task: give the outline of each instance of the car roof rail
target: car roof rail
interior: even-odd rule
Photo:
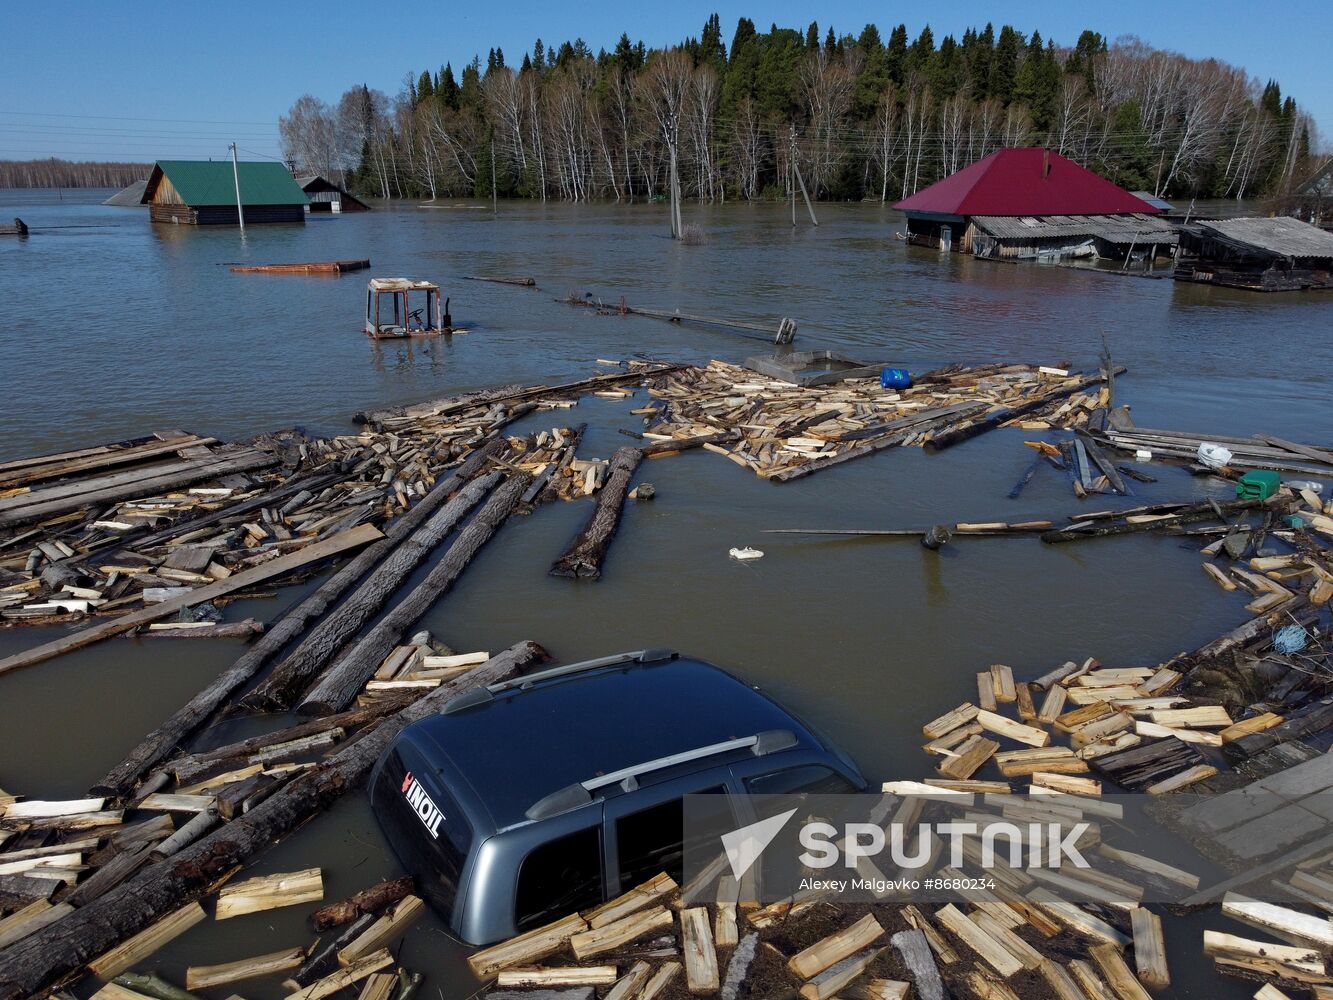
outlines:
[[[763,731],[750,736],[720,742],[645,761],[616,771],[571,784],[545,796],[530,807],[525,814],[529,820],[545,819],[592,802],[596,791],[614,785],[619,785],[626,791],[632,791],[638,787],[638,778],[643,775],[677,765],[718,755],[737,750],[749,749],[754,756],[763,756],[793,747],[798,743],[798,738],[792,730],[778,729]]]
[[[679,658],[680,653],[663,647],[626,652],[555,667],[477,688],[463,693],[448,701],[442,709],[442,714],[450,714],[491,701],[500,692],[512,689],[527,689],[539,682],[603,667],[632,663],[643,665],[670,661]]]

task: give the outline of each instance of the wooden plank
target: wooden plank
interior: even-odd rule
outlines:
[[[559,920],[519,935],[506,941],[478,951],[469,956],[467,962],[473,973],[479,979],[487,979],[503,968],[521,964],[535,962],[563,948],[573,935],[587,929],[587,924],[579,914],[571,914]]]
[[[1230,891],[1223,896],[1222,913],[1239,921],[1321,949],[1333,949],[1333,925],[1328,918],[1314,916],[1274,904],[1254,900]]]
[[[215,917],[218,921],[246,914],[322,900],[324,895],[321,868],[311,868],[288,873],[281,873],[253,878],[223,887],[218,894]]]
[[[206,918],[205,912],[198,902],[192,902],[177,910],[89,962],[88,969],[101,980],[106,981],[134,966]]]
[[[1023,964],[997,941],[968,919],[954,905],[950,904],[936,912],[936,919],[977,954],[1000,975],[1008,978],[1023,970]]]
[[[972,922],[1020,962],[1025,969],[1032,970],[1039,968],[1043,960],[1043,956],[1018,936],[1011,928],[1004,925],[989,910],[978,910],[967,915]],[[1013,915],[1017,925],[1025,922],[1015,913],[1008,911]]]
[[[216,805],[216,795],[152,793],[135,804],[135,808],[150,811],[198,813],[203,812]]]
[[[224,580],[195,589],[186,594],[90,627],[19,653],[0,659],[0,675],[55,657],[153,621],[172,616],[182,609],[195,606],[295,571],[316,562],[365,545],[382,537],[382,533],[372,525],[361,525],[237,573]]]
[[[100,811],[105,803],[104,798],[87,798],[82,799],[55,801],[33,800],[12,802],[4,809],[3,817],[8,820],[60,817]]]
[[[207,989],[249,979],[273,975],[295,969],[302,963],[305,954],[304,949],[297,947],[246,959],[210,966],[192,966],[187,968],[185,988],[190,991]]]
[[[1039,722],[1047,724],[1054,723],[1064,709],[1067,698],[1067,691],[1063,686],[1056,684],[1048,688],[1036,718]]]
[[[1169,987],[1170,981],[1162,924],[1158,915],[1142,907],[1135,907],[1130,914],[1134,945],[1135,968],[1139,979],[1144,985],[1153,989],[1165,989]]]
[[[52,906],[47,900],[37,900],[22,909],[0,921],[0,949],[4,949],[49,925],[56,922],[74,910],[74,906],[65,901]]]
[[[502,970],[497,975],[496,986],[503,988],[553,988],[583,986],[606,986],[616,983],[618,970],[613,964],[602,966],[551,968],[514,968]]]
[[[937,739],[975,719],[978,711],[977,707],[970,702],[966,702],[956,708],[923,726],[922,733],[928,739]]]
[[[978,704],[982,710],[995,711],[998,706],[994,691],[993,681],[990,671],[977,672]]]
[[[1177,791],[1188,786],[1216,775],[1218,770],[1210,765],[1196,765],[1186,770],[1157,782],[1149,785],[1145,790],[1149,795],[1157,795]]]
[[[342,990],[393,964],[395,960],[387,948],[367,956],[353,965],[341,969],[301,989],[287,995],[285,1000],[321,1000]]]
[[[611,990],[607,992],[603,1000],[631,1000],[640,990],[642,986],[646,983],[651,972],[651,967],[648,962],[640,960],[635,963],[626,974],[616,981]]]
[[[710,993],[719,990],[719,972],[716,953],[710,929],[707,907],[691,907],[680,911],[682,951],[686,976],[687,988],[691,993]]]
[[[1039,971],[1055,995],[1060,1000],[1087,1000],[1083,992],[1075,982],[1066,968],[1056,962],[1043,959],[1039,967]]]
[[[993,693],[997,702],[1002,703],[1011,703],[1016,701],[1016,695],[1015,684],[1011,668],[1002,664],[993,664],[990,669]]]
[[[1259,941],[1211,930],[1204,930],[1204,954],[1215,957],[1260,958],[1280,965],[1311,974],[1322,975],[1325,971],[1325,962],[1318,948],[1276,944],[1268,941]]]
[[[1035,747],[1044,747],[1050,744],[1051,737],[1050,733],[1038,728],[1021,724],[990,711],[979,710],[976,716],[976,722],[984,729],[1000,736]]]
[[[1131,972],[1119,950],[1111,944],[1097,944],[1090,949],[1090,954],[1111,988],[1120,1000],[1151,1000],[1150,996],[1143,988]]]
[[[798,978],[808,980],[853,954],[869,946],[883,935],[883,929],[873,915],[869,913],[856,922],[804,949],[788,961],[788,967]]]
[[[836,963],[800,987],[799,994],[805,1000],[828,1000],[841,992],[858,977],[862,975],[869,966],[882,952],[883,948],[871,948],[852,955]]]
[[[589,927],[596,928],[623,918],[633,912],[660,900],[677,889],[677,883],[667,873],[660,873],[648,881],[627,891],[620,896],[582,914]]]
[[[416,895],[408,895],[397,901],[361,934],[337,953],[337,959],[340,965],[347,966],[382,948],[386,947],[407,930],[424,911],[424,902]]]
[[[1184,709],[1170,709],[1150,712],[1150,718],[1153,723],[1174,728],[1224,728],[1233,725],[1233,721],[1223,706],[1197,706]]]
[[[1161,877],[1191,889],[1196,889],[1200,882],[1200,877],[1143,855],[1115,848],[1105,844],[1098,844],[1097,851],[1104,856],[1141,871]]]
[[[649,933],[671,927],[673,923],[672,914],[664,907],[659,906],[643,912],[635,913],[615,922],[573,934],[568,940],[576,958],[580,960],[615,949]]]
[[[988,761],[1000,747],[998,742],[976,736],[971,737],[938,767],[939,772],[947,777],[955,779],[968,779]]]

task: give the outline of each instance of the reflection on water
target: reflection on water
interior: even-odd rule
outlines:
[[[217,230],[150,225],[141,211],[100,207],[98,195],[0,192],[0,218],[19,213],[36,231],[28,241],[0,241],[0,396],[7,404],[0,459],[178,427],[229,438],[294,424],[319,433],[349,433],[351,412],[503,383],[545,381],[587,375],[596,359],[647,354],[683,360],[740,360],[757,352],[754,340],[637,317],[604,317],[557,302],[569,293],[768,323],[798,320],[797,350],[827,350],[917,370],[948,362],[1025,361],[1094,366],[1105,333],[1117,361],[1131,370],[1116,386],[1142,425],[1245,434],[1261,431],[1328,443],[1333,295],[1270,296],[1031,265],[998,264],[904,247],[891,238],[896,215],[876,205],[820,205],[821,227],[791,229],[781,206],[688,207],[709,242],[692,248],[670,242],[663,206],[504,205],[498,219],[468,206],[427,211],[404,205],[296,226]],[[1224,595],[1198,569],[1197,546],[1179,539],[1138,537],[1047,547],[1032,538],[963,539],[933,554],[909,538],[843,540],[762,533],[776,527],[923,528],[939,522],[1054,518],[1112,503],[1074,500],[1064,474],[1042,467],[1017,501],[1006,497],[1033,457],[1018,432],[996,432],[937,455],[898,449],[779,487],[703,451],[644,464],[638,477],[657,486],[658,500],[629,507],[600,583],[550,578],[545,570],[587,516],[588,503],[553,505],[506,525],[425,623],[455,649],[498,649],[521,639],[537,639],[564,660],[647,646],[673,646],[716,661],[774,693],[846,746],[873,779],[923,775],[920,725],[972,696],[975,672],[1001,661],[1028,679],[1065,660],[1096,655],[1108,666],[1153,664],[1244,620],[1244,596]],[[0,681],[0,787],[29,795],[75,796],[236,655],[233,644],[114,640]],[[395,870],[359,796],[260,858],[257,873],[323,865],[333,899]],[[359,332],[368,275],[438,279],[467,333],[428,341],[372,343]],[[295,909],[196,927],[153,962],[178,980],[183,964],[225,962],[310,940]],[[529,415],[515,430],[589,421],[583,454],[607,456],[636,425],[641,396],[623,401],[588,398],[575,410]],[[442,999],[471,993],[471,980],[433,919],[410,937],[403,960],[427,972]],[[1174,995],[1243,995],[1234,983],[1217,986],[1197,957],[1198,928],[1173,935]],[[372,271],[332,278],[232,274],[227,266],[370,256]],[[1161,469],[1159,484],[1135,485],[1133,504],[1223,492],[1178,470]],[[290,591],[228,610],[271,619],[299,596]],[[533,275],[539,290],[458,280],[467,274]],[[50,637],[48,631],[0,631],[0,655]],[[767,553],[754,564],[727,559],[727,549],[747,544]],[[245,988],[257,1000],[282,994],[274,982]]]

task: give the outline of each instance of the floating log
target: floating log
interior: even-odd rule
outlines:
[[[1141,907],[1137,907],[1130,912],[1134,943],[1135,962],[1138,978],[1145,985],[1153,989],[1165,989],[1169,987],[1170,981],[1161,919],[1158,915]]]
[[[295,969],[301,964],[305,952],[299,947],[271,953],[264,955],[211,966],[191,966],[186,969],[186,990],[210,989],[235,982],[277,974]]]
[[[517,474],[500,485],[435,563],[426,577],[373,626],[369,633],[346,650],[310,689],[296,709],[302,714],[328,715],[350,703],[408,629],[446,594],[476,554],[506,520],[532,477],[526,474]]]
[[[205,919],[206,914],[198,902],[191,902],[149,924],[141,931],[87,963],[89,971],[102,980],[106,981],[137,964],[192,927]],[[19,953],[37,945],[39,941],[31,940]],[[48,933],[57,934],[64,930],[64,926],[56,926]],[[85,911],[74,911],[79,915]]]
[[[222,920],[251,913],[323,900],[323,885],[321,868],[311,868],[294,872],[257,877],[224,886],[218,894],[215,919]]]
[[[113,890],[0,954],[0,1000],[22,1000],[84,966],[88,956],[112,948],[149,926],[162,915],[206,893],[222,875],[319,812],[344,793],[362,782],[381,753],[406,725],[435,713],[452,697],[475,687],[511,678],[546,654],[534,643],[520,643],[455,681],[447,682],[379,725],[373,732],[351,744],[329,760],[301,774],[240,819],[209,836],[168,861],[148,867]]]
[[[469,280],[514,285],[528,287],[536,287],[537,283],[535,279],[531,277],[485,276],[462,276],[463,280]]]
[[[1202,503],[1183,508],[1178,513],[1145,521],[1127,521],[1119,524],[1093,525],[1082,522],[1073,526],[1045,532],[1041,536],[1042,542],[1057,543],[1169,529],[1202,520],[1215,520],[1237,512],[1260,509],[1272,509],[1288,502],[1280,497],[1268,500],[1252,499],[1239,500],[1220,504],[1214,503]]]
[[[286,996],[286,1000],[319,1000],[337,993],[377,972],[394,964],[393,957],[387,948],[367,956],[359,961]]]
[[[935,436],[926,444],[931,450],[943,450],[996,428],[1003,424],[1040,409],[1052,402],[1070,396],[1104,380],[1104,374],[1079,379],[1013,407],[1006,407],[988,414],[980,419]],[[1114,374],[1119,375],[1127,371],[1125,367],[1116,367]]]
[[[370,259],[349,260],[245,266],[234,266],[229,269],[234,273],[301,274],[338,274],[370,268]]]
[[[383,609],[400,587],[502,477],[497,471],[467,483],[467,476],[480,467],[484,457],[477,455],[478,462],[443,481],[399,521],[410,523],[410,529],[401,529],[393,539],[386,535],[389,546],[380,552],[381,560],[340,606],[300,640],[299,644],[277,664],[265,680],[242,699],[243,706],[264,712],[288,709],[313,677],[359,633],[362,627]]]
[[[587,923],[577,914],[571,914],[563,918],[490,947],[475,952],[467,958],[468,965],[477,979],[489,978],[501,969],[536,962],[564,948],[574,935],[587,930]]]
[[[420,916],[424,910],[424,903],[418,896],[407,895],[395,903],[360,935],[337,952],[337,960],[342,966],[350,965],[382,947],[386,947],[404,933]]]
[[[575,933],[568,941],[575,957],[580,960],[610,951],[650,933],[671,927],[673,923],[672,914],[663,906],[632,914],[615,922]]]
[[[644,455],[644,450],[632,447],[622,447],[615,452],[610,460],[607,481],[599,494],[591,516],[579,535],[551,566],[549,575],[598,579],[601,574],[601,567],[612,539],[617,529],[631,480]]]
[[[775,328],[752,322],[686,314],[676,311],[630,306],[622,298],[618,304],[606,305],[600,299],[569,297],[564,300],[567,304],[584,306],[604,312],[625,315],[639,315],[675,323],[688,322],[722,327],[734,330],[764,334],[762,338],[776,344],[791,343],[794,338],[796,322],[784,317]]]
[[[183,595],[90,627],[0,660],[0,675],[58,656],[141,625],[173,615],[183,608],[191,607],[286,574],[343,552],[366,545],[382,537],[378,529],[369,525],[360,525],[237,573],[215,583],[194,589]]]
[[[397,879],[383,881],[336,903],[320,908],[310,916],[311,925],[318,934],[328,930],[351,922],[364,914],[376,913],[412,893],[414,889],[414,880],[412,876],[405,876]]]

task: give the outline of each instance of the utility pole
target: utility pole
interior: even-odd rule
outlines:
[[[817,227],[818,223],[797,162],[797,149],[794,124],[790,127],[790,150],[789,157],[792,170],[799,185],[803,199],[813,225]],[[796,224],[795,190],[793,186],[791,196],[792,222],[793,228]]]
[[[791,214],[791,224],[794,229],[796,225],[795,187],[794,178],[795,154],[796,149],[794,125],[789,126],[788,174],[787,179],[788,183]]]
[[[233,163],[233,171],[236,197],[236,201],[238,212],[238,220],[241,234],[244,235],[244,224],[242,200],[239,185],[239,172],[237,158],[237,148],[234,142],[229,145]]]
[[[670,161],[669,193],[670,199],[671,233],[673,239],[679,239],[682,235],[682,229],[679,202],[680,195],[679,190],[678,175],[676,119],[673,113],[669,119],[668,134]]]

